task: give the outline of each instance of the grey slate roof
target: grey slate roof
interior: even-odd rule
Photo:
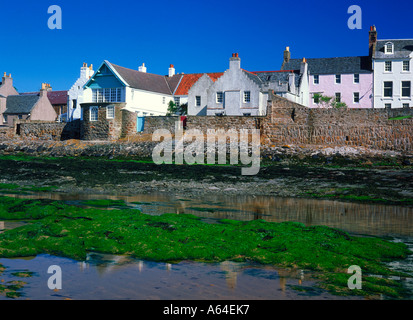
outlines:
[[[260,86],[264,83],[263,82],[256,74],[249,72],[245,70],[241,70],[247,75],[248,78],[254,82],[259,86]]]
[[[265,71],[267,72],[252,72],[254,73],[260,78],[263,83],[268,82],[280,82],[278,81],[284,82],[288,82],[289,80],[289,76],[290,72],[269,71]],[[300,83],[301,78],[301,74],[297,71],[294,72],[295,76],[295,86],[298,87]]]
[[[375,53],[374,58],[378,59],[383,58],[405,58],[409,57],[409,56],[413,50],[413,39],[402,39],[398,40],[394,39],[396,40],[377,40]],[[394,45],[394,49],[393,54],[385,54],[384,51],[384,47],[387,42],[392,42]]]
[[[6,108],[4,114],[29,114],[40,98],[41,97],[38,94],[34,95],[11,95],[7,97]]]
[[[313,58],[307,59],[309,74],[334,74],[357,73],[371,73],[371,64],[369,56],[356,56],[352,57],[344,57],[322,58]],[[290,59],[288,63],[286,63],[282,66],[282,70],[300,70],[300,65],[303,59]]]
[[[137,71],[135,70],[119,66],[111,63],[111,65],[122,78],[133,88],[148,91],[171,95],[173,91],[170,86],[176,86],[178,83],[181,75],[176,75],[167,80],[167,77],[160,75]],[[171,78],[175,78],[174,80]]]

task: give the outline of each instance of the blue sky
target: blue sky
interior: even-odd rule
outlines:
[[[306,58],[364,55],[368,55],[368,32],[370,25],[376,25],[379,39],[413,38],[413,28],[411,23],[413,8],[413,0],[344,0],[340,1],[310,0],[281,1],[277,0],[248,1],[242,0],[160,0],[156,1],[122,0],[112,1],[44,0],[8,1],[0,0],[1,28],[0,73],[6,72],[12,74],[15,86],[19,92],[35,91],[39,89],[42,82],[50,83],[54,90],[68,90],[77,78],[83,62],[94,65],[95,69],[106,59],[121,66],[136,69],[144,62],[151,73],[167,74],[169,64],[174,64],[177,72],[192,73],[225,71],[228,67],[228,60],[232,53],[238,52],[241,58],[241,66],[247,70],[256,71],[279,70],[282,62],[283,50],[289,45],[292,58]],[[46,24],[51,15],[46,12],[50,5],[59,5],[62,10],[62,30],[50,30]],[[351,16],[347,12],[349,5],[358,5],[362,10],[362,30],[350,30],[346,23]]]

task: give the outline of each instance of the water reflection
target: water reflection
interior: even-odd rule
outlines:
[[[394,235],[413,237],[413,208],[378,204],[367,204],[325,200],[292,198],[284,198],[265,196],[248,196],[210,195],[199,198],[187,196],[154,193],[150,194],[140,194],[132,196],[99,195],[87,194],[39,193],[20,197],[45,198],[68,201],[73,204],[79,204],[80,200],[97,199],[122,199],[129,203],[132,208],[137,208],[148,214],[180,213],[188,213],[207,218],[216,219],[228,219],[247,220],[262,219],[275,222],[290,221],[297,221],[308,225],[324,225],[342,229],[354,234],[366,234],[380,236]]]
[[[147,277],[151,278],[155,270],[158,274],[158,278],[163,276],[159,272],[163,270],[164,274],[172,277],[173,281],[181,281],[181,285],[183,284],[200,287],[207,285],[205,281],[211,281],[210,277],[221,279],[213,285],[218,290],[222,291],[224,282],[227,290],[233,294],[239,294],[239,290],[245,290],[245,284],[246,280],[257,279],[264,281],[270,281],[276,288],[281,298],[291,293],[290,285],[295,285],[300,286],[304,284],[313,284],[311,274],[307,272],[306,276],[303,270],[290,270],[274,268],[273,266],[265,266],[252,263],[241,262],[225,261],[218,263],[200,263],[188,261],[184,261],[176,263],[160,263],[135,259],[130,256],[122,256],[107,254],[93,253],[89,253],[85,261],[77,262],[80,273],[89,273],[92,268],[102,278],[110,278],[129,270],[137,270],[138,274],[142,276],[142,279]],[[250,290],[260,290],[260,287],[253,286]],[[262,292],[265,297],[266,288]],[[164,284],[168,283],[164,280]],[[252,293],[251,297],[256,293]]]

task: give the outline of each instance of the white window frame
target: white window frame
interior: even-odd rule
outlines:
[[[180,97],[174,97],[174,102],[176,106],[180,106]]]
[[[109,119],[114,119],[115,117],[115,106],[113,105],[108,105],[106,108],[106,118]]]
[[[97,106],[93,106],[89,108],[91,109],[90,110],[89,114],[90,113],[89,117],[91,122],[94,121],[98,121],[98,110],[99,110]],[[95,114],[96,114],[96,118],[92,116]]]
[[[243,102],[246,103],[250,103],[251,101],[251,92],[249,91],[244,91],[243,96]]]
[[[201,106],[201,96],[196,96],[195,99],[195,104],[197,107]]]
[[[92,89],[92,102],[98,103],[101,102],[121,102],[122,96],[122,88],[101,88],[97,89]]]
[[[387,54],[393,54],[394,52],[394,46],[392,42],[387,42],[385,45],[384,50],[386,55]]]
[[[411,86],[411,81],[401,81],[401,97],[404,98],[410,98],[411,96],[412,89]],[[409,91],[409,95],[403,95],[403,89],[407,89],[408,87]],[[408,86],[403,86],[403,83],[409,83],[409,86],[407,87]]]
[[[393,81],[384,81],[383,84],[383,97],[386,98],[392,98],[393,96]],[[390,96],[386,96],[385,94],[386,86],[385,88],[385,83],[391,83],[391,94]]]
[[[356,73],[353,75],[353,83],[360,83],[360,74]]]
[[[402,71],[405,72],[410,72],[410,61],[408,60],[406,60],[401,63],[403,63],[402,67]]]
[[[358,92],[353,92],[353,103],[358,104],[360,103],[360,93]],[[357,98],[357,102],[356,100]]]
[[[335,84],[341,84],[341,74],[336,74],[335,77]]]
[[[220,91],[216,93],[216,103],[221,104],[223,103],[223,93],[224,92]]]
[[[335,95],[335,102],[341,102],[341,92],[336,92]]]
[[[392,61],[385,61],[384,64],[384,72],[392,72]]]
[[[313,78],[313,84],[318,85],[319,83],[319,75],[314,75]]]

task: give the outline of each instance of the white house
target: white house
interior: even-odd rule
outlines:
[[[98,113],[98,107],[111,107],[110,104],[124,104],[124,108],[130,111],[135,112],[140,116],[153,116],[166,115],[169,101],[173,101],[173,93],[177,86],[182,75],[176,75],[172,71],[166,76],[148,73],[144,64],[139,67],[139,71],[119,66],[111,63],[105,60],[84,86],[82,106],[92,107],[90,117],[95,117]]]
[[[78,119],[83,119],[82,110],[79,104],[83,103],[83,87],[86,83],[92,76],[94,73],[93,68],[93,64],[88,67],[86,63],[84,63],[80,70],[80,75],[79,77],[72,86],[68,92],[67,111],[67,121],[72,121]]]
[[[413,74],[413,67],[412,63],[413,55],[413,39],[399,39],[377,40],[377,32],[373,26],[370,32],[373,36],[372,49],[372,59],[374,75],[374,80],[373,85],[374,89],[374,108],[406,108],[413,107],[413,96],[412,92]]]
[[[308,96],[308,88],[307,65],[305,59],[302,63],[300,70],[260,71],[249,72],[241,68],[241,60],[238,53],[234,53],[230,59],[228,69],[218,77],[211,77],[211,74],[205,74],[201,77],[195,83],[188,91],[188,115],[227,115],[248,116],[265,115],[268,97],[268,91],[272,90],[277,94],[283,96],[292,101],[304,104],[306,101],[302,99]]]

